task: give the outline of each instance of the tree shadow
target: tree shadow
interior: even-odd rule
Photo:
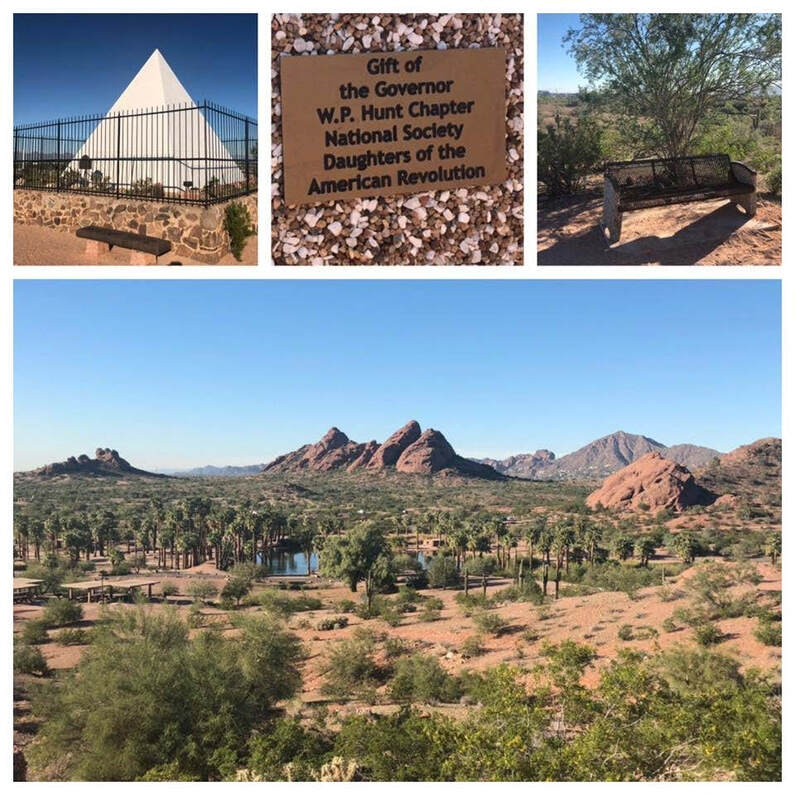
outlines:
[[[592,226],[584,233],[560,240],[550,247],[538,252],[538,265],[619,265],[623,266],[653,264],[664,266],[695,265],[728,241],[730,237],[747,224],[750,218],[732,202],[728,202],[680,229],[673,236],[663,237],[649,235],[610,247],[598,225]],[[580,202],[566,209],[566,215],[573,219],[578,211],[582,211],[585,202]],[[539,232],[561,224],[563,216],[557,214],[557,223],[539,223]]]

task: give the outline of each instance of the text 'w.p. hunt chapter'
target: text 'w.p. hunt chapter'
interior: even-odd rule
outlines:
[[[506,179],[505,125],[505,50],[496,48],[437,51],[423,50],[352,55],[292,56],[281,58],[282,130],[285,200],[289,205],[350,198],[407,193],[499,183]]]

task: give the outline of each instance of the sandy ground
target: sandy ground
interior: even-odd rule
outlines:
[[[96,264],[86,262],[85,253],[85,242],[70,233],[44,227],[21,224],[14,224],[14,265],[77,265]],[[247,238],[241,261],[235,260],[231,253],[222,258],[216,265],[256,265],[258,261],[257,235]],[[105,265],[129,265],[130,251],[125,249],[113,248],[105,260],[101,260],[98,264]],[[205,263],[191,260],[169,254],[160,258],[159,265],[208,265]]]
[[[750,218],[733,203],[721,199],[640,210],[624,214],[621,238],[615,246],[609,248],[600,228],[602,205],[601,190],[596,190],[549,202],[539,198],[538,221],[538,265],[781,265],[781,204],[759,198],[756,217]]]
[[[348,613],[348,627],[330,631],[317,631],[319,620],[341,614],[334,604],[347,599],[358,601],[362,594],[352,594],[346,586],[326,582],[315,576],[307,579],[307,594],[321,598],[324,606],[321,610],[293,614],[288,624],[304,644],[308,656],[302,665],[304,681],[302,691],[290,709],[300,711],[302,705],[329,700],[321,692],[329,651],[337,641],[352,636],[358,626],[402,640],[408,649],[436,656],[448,671],[482,670],[504,662],[529,670],[539,660],[542,643],[573,639],[596,647],[597,659],[584,678],[585,685],[597,684],[600,671],[607,666],[621,648],[629,647],[649,651],[669,648],[678,643],[693,643],[693,630],[685,627],[666,633],[661,624],[679,608],[691,604],[686,582],[696,569],[689,569],[678,578],[668,578],[665,592],[658,586],[643,589],[632,599],[619,592],[601,592],[586,596],[563,596],[540,607],[524,603],[509,603],[495,610],[509,625],[502,635],[483,637],[484,654],[470,659],[461,654],[461,644],[467,637],[480,634],[470,616],[454,601],[457,591],[437,590],[422,592],[440,598],[445,604],[437,621],[422,621],[417,613],[405,615],[400,626],[391,627],[379,618],[366,621]],[[743,617],[716,622],[726,637],[716,648],[737,658],[744,668],[774,669],[780,665],[782,649],[763,645],[752,636],[757,620]],[[192,599],[185,593],[191,579],[211,580],[220,590],[227,576],[208,564],[182,572],[162,572],[156,577],[175,583],[180,592],[167,601],[187,613]],[[57,669],[71,668],[78,662],[85,647],[46,643],[40,647],[50,667]],[[754,562],[763,578],[756,591],[781,591],[781,570],[763,561]],[[14,630],[21,630],[23,623],[42,614],[44,601],[36,604],[14,604]],[[619,628],[627,623],[636,629],[650,626],[660,634],[654,639],[623,641],[618,636]],[[203,607],[207,620],[217,622],[232,632],[226,614],[216,606]],[[89,628],[99,617],[100,605],[84,603],[83,627]],[[490,595],[510,584],[508,580],[494,580],[487,589]],[[363,708],[355,703],[335,707],[346,712]],[[257,584],[255,592],[275,583]],[[754,586],[740,586],[738,591],[748,590]],[[529,630],[536,636],[530,639],[524,631]],[[481,593],[480,587],[472,587],[472,593]]]

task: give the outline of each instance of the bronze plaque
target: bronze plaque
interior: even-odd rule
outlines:
[[[425,50],[325,56],[289,56],[281,58],[282,133],[285,199],[289,205],[359,197],[399,194],[499,183],[506,179],[505,127],[505,49]]]

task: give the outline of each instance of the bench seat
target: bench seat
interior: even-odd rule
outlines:
[[[614,245],[620,238],[623,212],[661,206],[720,198],[732,198],[752,217],[756,212],[756,172],[744,164],[731,161],[728,155],[706,155],[669,159],[651,159],[608,163],[605,168],[602,226],[609,243]]]
[[[109,251],[115,246],[133,251],[131,258],[131,264],[155,264],[158,256],[168,253],[172,247],[170,241],[160,238],[137,234],[105,227],[93,226],[88,226],[77,229],[76,236],[87,240],[87,253],[96,257],[100,252],[99,246],[91,246],[92,242],[106,246],[105,251]],[[136,252],[141,252],[137,257]]]

